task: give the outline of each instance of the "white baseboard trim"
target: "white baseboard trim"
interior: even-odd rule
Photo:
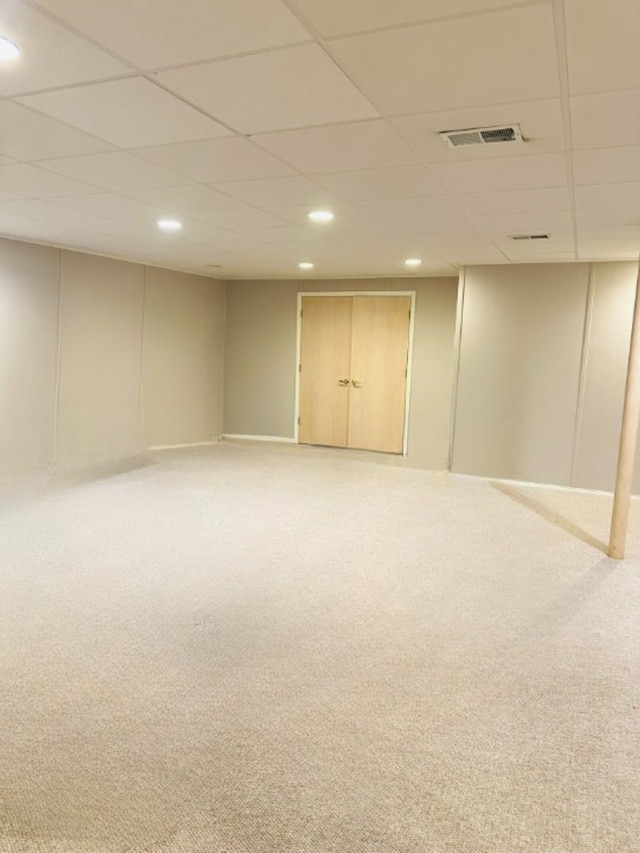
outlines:
[[[154,445],[147,448],[151,451],[182,449],[207,446],[211,446],[219,443],[219,438],[206,441],[182,444],[160,445]]]
[[[450,472],[452,477],[459,479],[463,479],[507,485],[515,488],[520,487],[535,488],[574,493],[594,494],[612,497],[614,492],[605,490],[555,484],[516,480],[478,475],[466,474],[458,472]],[[640,495],[632,495],[632,499],[637,499]]]
[[[288,437],[264,435],[225,434],[220,437],[227,440],[236,440],[255,441],[281,443],[293,444],[297,444],[296,440],[292,437]]]

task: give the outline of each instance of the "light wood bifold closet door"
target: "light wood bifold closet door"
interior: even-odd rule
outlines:
[[[347,297],[304,297],[302,301],[302,317],[299,442],[304,443],[343,447],[347,446],[351,348],[352,308],[352,299]]]
[[[302,315],[299,441],[304,443],[402,453],[404,438],[406,383],[411,298],[407,296],[303,296]]]

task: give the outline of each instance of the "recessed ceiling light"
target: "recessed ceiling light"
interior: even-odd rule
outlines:
[[[21,51],[17,45],[6,37],[0,36],[0,61],[10,61],[15,59],[20,55]]]
[[[318,223],[326,223],[331,221],[334,219],[334,215],[331,211],[321,210],[316,210],[318,211],[313,211],[308,214],[308,218],[312,221]]]
[[[412,268],[420,266],[422,264],[422,260],[418,258],[409,258],[404,261],[405,266]]]
[[[314,268],[314,264],[311,262],[299,262],[298,267],[302,270],[310,270]]]
[[[158,227],[162,230],[168,232],[176,232],[182,230],[182,223],[177,220],[169,219],[158,220]]]

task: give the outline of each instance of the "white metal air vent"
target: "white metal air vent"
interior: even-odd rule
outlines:
[[[450,148],[458,148],[464,146],[511,142],[522,142],[523,140],[519,125],[514,125],[477,128],[440,132],[440,135]]]
[[[549,234],[533,234],[529,235],[525,234],[519,235],[510,235],[509,238],[514,241],[526,241],[545,240],[549,240]]]

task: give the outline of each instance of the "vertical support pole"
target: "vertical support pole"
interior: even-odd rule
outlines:
[[[639,263],[629,356],[618,463],[608,553],[613,559],[624,559],[635,457],[638,439],[638,429],[640,422],[640,261]]]

